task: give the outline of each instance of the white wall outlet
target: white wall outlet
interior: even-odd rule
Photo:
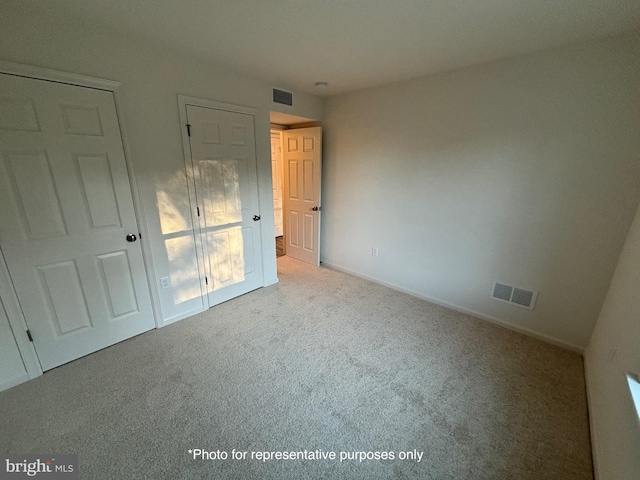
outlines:
[[[161,277],[160,281],[161,283],[161,288],[163,289],[167,289],[171,287],[170,278],[166,276],[167,277]]]
[[[371,255],[375,257],[377,257],[379,252],[377,247],[372,247],[371,251]]]

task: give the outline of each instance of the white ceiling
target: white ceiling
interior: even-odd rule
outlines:
[[[296,88],[321,95],[331,95],[397,81],[542,49],[640,30],[640,0],[45,0],[37,0],[32,6],[55,18],[70,22],[76,21],[146,38],[151,42],[211,61],[264,80],[283,88]],[[313,84],[319,81],[329,82],[329,89],[316,89]]]

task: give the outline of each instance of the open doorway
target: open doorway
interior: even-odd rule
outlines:
[[[282,136],[283,126],[272,124],[271,129],[271,152],[272,174],[274,214],[274,226],[276,246],[276,256],[280,257],[285,255],[284,238],[283,208],[283,199],[284,195],[283,186],[282,155]]]
[[[271,112],[271,144],[275,240],[277,256],[287,255],[310,264],[319,265],[321,213],[321,181],[322,131],[320,123],[312,119],[275,112]]]

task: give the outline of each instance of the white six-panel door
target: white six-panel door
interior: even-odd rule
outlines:
[[[194,178],[200,237],[205,275],[208,306],[212,306],[263,286],[261,236],[258,195],[253,115],[185,104],[186,116],[190,132],[189,141],[191,161]]]
[[[305,128],[284,130],[284,162],[285,226],[286,230],[285,241],[286,255],[317,266],[319,265],[320,253],[319,244],[320,240],[321,150],[322,132],[320,127]]]
[[[0,74],[0,244],[43,370],[47,370],[155,327],[139,241],[129,242],[124,238],[129,234],[139,236],[113,96],[111,92],[53,82]]]

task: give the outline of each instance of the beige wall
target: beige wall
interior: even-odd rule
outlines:
[[[323,262],[381,282],[579,350],[586,347],[640,197],[640,123],[638,108],[640,36],[563,48],[330,98],[325,107],[325,152],[323,178]],[[493,280],[540,291],[534,312],[489,299],[489,291]],[[379,248],[379,257],[371,257],[371,247]]]
[[[639,208],[627,239],[608,293],[585,355],[595,465],[598,480],[640,479],[640,426],[627,383],[625,372],[640,374],[640,212]]]

